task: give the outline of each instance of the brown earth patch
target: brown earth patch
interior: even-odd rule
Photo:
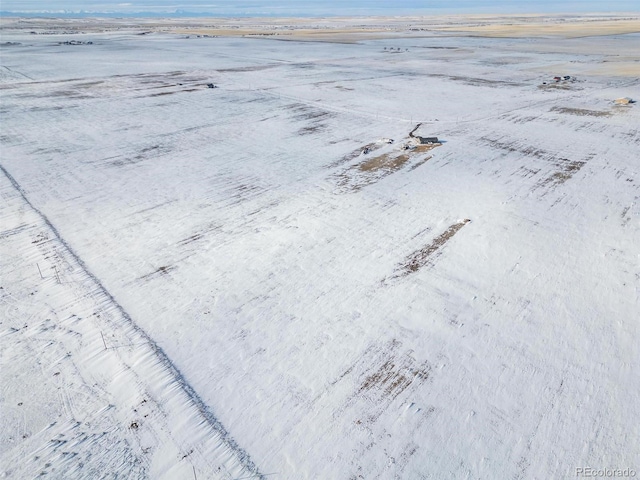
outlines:
[[[396,399],[407,395],[430,380],[433,369],[429,361],[417,361],[414,351],[408,350],[403,351],[401,342],[394,339],[383,344],[373,345],[367,348],[356,362],[345,370],[331,385],[341,382],[352,381],[356,384],[354,391],[347,400],[345,405],[338,409],[337,415],[354,407],[358,417],[353,421],[358,425],[369,425],[376,422]]]
[[[398,267],[396,273],[392,278],[403,277],[416,272],[428,264],[431,257],[439,250],[457,233],[471,220],[465,219],[451,225],[448,229],[437,237],[429,244],[407,256],[403,262]]]
[[[559,107],[555,106],[549,111],[555,112],[573,115],[584,116],[603,117],[607,117],[612,115],[612,113],[607,111],[602,111],[583,109],[577,108],[563,107]]]

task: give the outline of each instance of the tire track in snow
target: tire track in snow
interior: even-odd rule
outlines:
[[[130,316],[108,291],[97,277],[93,275],[81,258],[77,255],[73,249],[62,237],[59,232],[46,215],[31,203],[25,192],[17,181],[1,164],[0,169],[28,206],[38,215],[71,257],[96,286],[98,291],[106,298],[108,302],[132,329],[136,333],[144,339],[161,365],[173,380],[181,389],[209,426],[220,438],[225,445],[234,455],[245,470],[252,474],[250,478],[265,479],[265,475],[261,473],[246,451],[240,447],[222,424],[189,383],[167,355],[145,331],[135,323]],[[166,388],[171,389],[168,385]]]

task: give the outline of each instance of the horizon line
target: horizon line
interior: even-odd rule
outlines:
[[[146,18],[150,17],[169,18],[191,17],[228,18],[240,17],[247,18],[277,17],[282,18],[317,18],[364,17],[368,18],[377,17],[385,18],[392,17],[427,16],[458,15],[515,15],[522,16],[533,15],[564,16],[569,15],[573,16],[606,15],[614,16],[625,15],[640,15],[640,10],[600,11],[547,11],[543,10],[531,11],[504,11],[500,12],[491,10],[460,12],[461,8],[445,9],[436,8],[432,9],[408,9],[410,11],[384,14],[380,13],[373,14],[353,13],[320,13],[302,12],[294,13],[276,12],[226,13],[206,11],[200,12],[196,11],[180,10],[156,12],[150,11],[88,11],[84,10],[72,11],[31,10],[27,11],[17,10],[0,10],[0,16],[35,18],[90,17],[113,17]],[[425,10],[432,10],[431,14],[425,12]]]

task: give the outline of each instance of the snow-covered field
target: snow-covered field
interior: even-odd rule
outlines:
[[[77,35],[33,35],[15,30],[2,33],[0,192],[0,472],[5,478],[330,479],[521,479],[574,478],[577,467],[640,469],[640,356],[638,352],[640,305],[640,106],[613,106],[615,97],[640,98],[640,79],[616,70],[615,62],[636,63],[639,34],[595,38],[477,38],[439,34],[339,43],[112,32]],[[440,137],[441,145],[402,150],[417,125],[416,135]],[[573,82],[553,83],[554,75],[576,76]]]

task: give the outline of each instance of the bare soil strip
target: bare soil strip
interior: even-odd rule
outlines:
[[[357,361],[341,374],[334,384],[342,380],[354,381],[356,386],[355,392],[347,399],[346,403],[338,412],[349,411],[354,404],[364,402],[368,405],[366,416],[362,416],[354,422],[358,425],[369,425],[376,422],[381,415],[387,410],[395,399],[405,393],[409,393],[430,379],[432,372],[432,366],[428,361],[419,362],[411,351],[403,351],[401,341],[394,339],[383,344],[372,345],[368,347]]]
[[[388,176],[401,170],[406,167],[409,167],[409,171],[413,171],[433,157],[421,158],[423,154],[440,145],[438,144],[433,145],[421,145],[410,150],[398,152],[392,152],[373,157],[366,157],[358,163],[348,168],[341,173],[337,175],[338,185],[352,192],[358,191],[367,186],[375,183]]]
[[[607,111],[602,111],[583,109],[578,108],[560,107],[554,107],[550,110],[553,112],[563,113],[573,115],[583,116],[604,117],[608,117],[612,115],[612,113]]]
[[[338,186],[351,192],[355,192],[407,167],[412,171],[427,162],[432,156],[423,157],[425,153],[441,145],[441,143],[411,145],[418,137],[413,134],[423,125],[419,122],[403,141],[396,142],[396,145],[405,145],[401,148],[396,148],[392,151],[376,156],[371,156],[370,154],[388,145],[388,143],[381,141],[368,144],[347,154],[339,160],[326,167],[331,168],[339,166],[361,157],[361,161],[353,165],[336,175]]]
[[[586,161],[573,161],[566,159],[560,159],[556,164],[557,170],[551,175],[540,182],[539,185],[544,186],[548,185],[555,186],[559,185],[565,182],[575,175],[586,163]]]
[[[573,177],[594,156],[588,156],[580,160],[573,160],[566,158],[562,158],[550,152],[531,145],[527,146],[516,142],[505,142],[498,140],[485,137],[480,139],[495,147],[508,152],[516,152],[522,154],[526,157],[530,157],[538,159],[544,162],[544,168],[532,168],[532,166],[523,167],[525,171],[536,175],[542,171],[547,171],[546,176],[537,183],[534,188],[547,187],[555,187],[565,182]]]
[[[374,142],[355,149],[338,160],[331,163],[326,166],[328,169],[335,168],[350,162],[360,156],[364,150],[369,150],[371,153],[382,147],[382,145]]]
[[[418,271],[429,263],[430,258],[439,250],[459,231],[471,220],[465,219],[451,225],[447,230],[434,239],[431,243],[407,256],[405,260],[398,266],[397,272],[392,278],[402,277]]]
[[[347,169],[337,176],[339,186],[347,189],[347,191],[356,192],[369,185],[373,184],[403,168],[411,158],[410,154],[403,153],[399,154],[387,153],[374,157],[368,157],[364,159],[359,163]]]

